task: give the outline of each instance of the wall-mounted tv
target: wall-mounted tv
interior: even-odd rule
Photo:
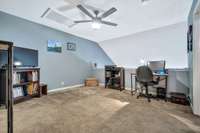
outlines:
[[[30,49],[19,47],[14,47],[13,50],[13,59],[14,63],[16,62],[20,62],[20,64],[21,62],[20,67],[38,67],[38,50]],[[8,56],[6,51],[0,51],[0,67],[5,66],[7,63],[7,56]]]

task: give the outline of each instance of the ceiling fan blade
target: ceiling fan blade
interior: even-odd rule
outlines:
[[[57,9],[60,11],[64,11],[62,12],[70,10],[74,8],[79,4],[80,4],[86,0],[65,0],[63,1],[67,3],[68,4],[58,7]]]
[[[77,9],[78,8],[87,15],[91,18],[94,19],[93,15],[85,8],[81,5],[77,5]]]
[[[92,22],[92,20],[82,20],[78,21],[74,21],[74,23],[85,23]]]
[[[113,8],[110,9],[101,15],[100,18],[105,18],[110,15],[117,11],[117,9],[113,7]]]
[[[62,12],[70,10],[74,8],[76,6],[67,5],[63,5],[65,6],[58,7],[57,9]]]
[[[50,12],[51,8],[47,8],[41,16],[41,18],[43,18]]]
[[[92,10],[93,11],[105,12],[105,10],[98,8],[94,6],[88,5],[84,3],[82,5],[88,9]]]
[[[106,21],[101,21],[102,24],[104,24],[112,26],[117,26],[118,24]]]
[[[75,26],[76,25],[78,24],[76,23],[74,23],[70,25],[69,24],[68,28],[71,28]]]
[[[71,5],[75,5],[79,4],[82,0],[64,0],[65,2],[70,4]]]

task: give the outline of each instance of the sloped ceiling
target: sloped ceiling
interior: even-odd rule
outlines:
[[[141,0],[0,0],[0,10],[7,13],[38,23],[69,33],[92,40],[98,42],[111,39],[120,37],[139,32],[145,31],[151,29],[186,21],[191,6],[192,0],[150,0],[148,4],[144,5],[141,2]],[[109,20],[113,22],[118,23],[118,27],[112,27],[104,25],[102,27],[100,30],[93,30],[90,23],[74,25],[73,27],[69,27],[74,24],[73,23],[74,20],[87,19],[89,18],[79,11],[75,6],[80,3],[83,2],[90,6],[94,7],[98,9],[103,12],[107,10],[112,7],[117,7],[118,11],[107,18]],[[55,12],[66,18],[66,22],[62,22],[50,20],[51,19],[41,18],[41,16],[47,8],[51,8]]]

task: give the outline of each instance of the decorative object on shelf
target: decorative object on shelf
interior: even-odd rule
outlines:
[[[93,69],[96,69],[98,65],[96,62],[91,62],[91,65]]]
[[[23,65],[21,61],[14,61],[14,66],[19,67]]]
[[[191,25],[190,24],[188,29],[187,36],[187,52],[189,52],[187,53],[192,52],[193,48],[193,26]]]
[[[47,51],[51,52],[55,52],[60,53],[62,52],[62,42],[57,40],[48,40],[47,45]]]
[[[74,43],[68,42],[67,45],[67,50],[74,51],[76,51],[76,44]]]

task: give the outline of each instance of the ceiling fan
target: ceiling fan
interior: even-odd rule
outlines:
[[[99,10],[95,10],[93,11],[95,16],[92,15],[85,7],[80,4],[76,6],[78,7],[77,8],[80,10],[89,17],[92,19],[90,20],[84,20],[74,21],[75,24],[84,23],[90,23],[91,21],[92,25],[92,28],[96,29],[100,29],[101,28],[101,24],[103,24],[111,26],[117,26],[117,24],[112,22],[102,20],[105,18],[111,15],[112,14],[117,11],[117,9],[113,7],[107,11],[103,13],[100,15],[99,16],[100,12]]]

